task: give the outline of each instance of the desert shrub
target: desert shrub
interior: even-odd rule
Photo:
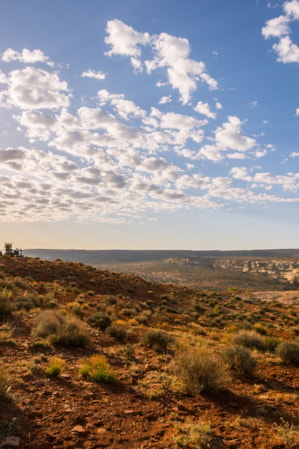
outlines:
[[[24,309],[28,311],[34,308],[39,307],[40,307],[41,303],[37,294],[35,293],[28,293],[22,296],[18,296],[15,301],[16,306],[17,310],[19,310]]]
[[[126,308],[122,308],[119,313],[120,313],[121,316],[128,317],[134,317],[132,316],[136,315],[136,309],[129,307],[131,308],[127,307]]]
[[[245,347],[234,345],[228,346],[225,350],[223,354],[225,360],[231,368],[243,374],[244,373],[248,374],[252,373],[256,366],[256,362],[249,352]]]
[[[71,319],[66,321],[63,325],[59,327],[58,331],[54,334],[50,335],[49,340],[52,344],[65,347],[86,347],[89,341],[88,337],[82,329],[82,325],[79,320]]]
[[[104,331],[110,326],[112,322],[109,316],[104,314],[98,313],[96,313],[88,317],[87,321],[90,326],[94,327],[103,331]]]
[[[123,347],[122,353],[123,357],[127,360],[134,360],[135,358],[135,346],[133,344],[129,343]]]
[[[258,322],[253,325],[254,330],[258,332],[258,333],[262,335],[266,335],[268,332],[267,328],[262,324]]]
[[[14,305],[12,299],[12,291],[7,289],[8,288],[3,288],[1,292],[0,293],[0,320],[5,318],[11,314],[14,308]]]
[[[33,335],[45,338],[48,337],[51,344],[67,347],[85,347],[88,343],[89,339],[83,330],[82,323],[78,320],[72,317],[69,317],[57,311],[46,310],[39,315],[37,324],[33,329]]]
[[[177,426],[177,433],[174,439],[175,444],[177,448],[187,448],[192,447],[200,449],[209,448],[212,436],[212,432],[211,428],[209,424],[205,422],[200,422],[198,423],[188,423],[182,426]]]
[[[299,434],[299,425],[296,425],[288,422],[282,418],[280,418],[280,424],[274,424],[273,428],[275,432],[276,433],[283,444],[283,447],[290,449],[295,448],[293,449],[298,448]]]
[[[224,388],[228,379],[228,376],[226,366],[223,360],[218,357],[212,349],[206,346],[199,346],[195,348],[180,346],[177,351],[175,356],[174,365],[175,372],[181,381],[186,392],[192,394],[199,394],[203,391],[210,390],[220,390]]]
[[[295,341],[284,341],[277,346],[276,353],[283,361],[289,364],[293,364],[295,365],[299,364],[299,342]]]
[[[117,377],[111,368],[105,356],[103,355],[92,355],[92,356],[82,359],[80,364],[79,373],[82,377],[86,377],[98,383],[114,383],[117,381]]]
[[[2,365],[0,365],[0,398],[3,398],[7,396],[7,392],[9,384],[9,380],[7,374],[7,369]]]
[[[278,338],[273,336],[268,336],[264,338],[265,348],[268,351],[273,352],[281,342],[281,339]]]
[[[65,316],[58,311],[46,310],[39,314],[38,319],[37,317],[37,322],[33,329],[33,335],[44,338],[56,333],[60,327],[65,321]]]
[[[62,359],[58,357],[55,357],[51,358],[49,362],[50,362],[45,371],[47,375],[54,377],[58,377],[65,365],[65,361]]]
[[[126,330],[118,326],[116,326],[112,325],[106,329],[107,334],[110,336],[114,338],[121,343],[125,343],[127,339],[127,334]]]
[[[299,335],[299,326],[294,326],[291,330],[297,335]]]
[[[84,310],[83,312],[82,304],[79,302],[75,301],[68,304],[68,306],[69,310],[75,315],[80,318],[82,318],[84,315]]]
[[[240,331],[233,335],[231,339],[231,344],[236,345],[243,346],[250,349],[256,349],[261,351],[265,350],[265,343],[264,339],[259,333],[254,330],[240,330]]]
[[[53,292],[49,292],[44,295],[41,295],[40,298],[41,307],[43,308],[50,309],[54,309],[58,307],[58,303],[55,299],[54,293]]]
[[[153,331],[148,331],[141,339],[143,344],[149,347],[159,353],[166,353],[168,349],[169,344],[172,342],[172,338],[170,337],[166,334],[160,331],[151,330]]]

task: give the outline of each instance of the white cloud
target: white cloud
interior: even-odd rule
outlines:
[[[19,123],[22,126],[26,129],[26,136],[33,142],[36,140],[48,140],[50,137],[52,131],[57,120],[56,117],[50,114],[47,114],[41,111],[34,111],[23,111],[19,116],[15,115],[14,117]]]
[[[60,81],[58,75],[50,72],[32,67],[26,67],[25,69],[19,70],[14,70],[10,72],[7,78],[7,90],[2,93],[7,105],[15,106],[21,109],[29,110],[42,109],[60,109],[69,105],[69,99],[70,95],[68,89],[67,83],[64,81]]]
[[[160,101],[159,99],[159,104],[166,104],[171,102],[172,100],[172,96],[170,95],[166,96],[161,97]]]
[[[284,36],[286,37],[281,38],[278,43],[273,45],[273,49],[277,52],[278,56],[277,61],[285,63],[299,62],[299,47],[291,41],[290,37],[288,36]]]
[[[281,37],[289,34],[290,33],[289,22],[289,18],[282,15],[281,16],[271,19],[267,21],[265,26],[262,29],[262,35],[263,35],[265,39],[267,39],[271,37]]]
[[[82,73],[81,76],[82,77],[93,78],[99,80],[103,80],[105,79],[107,75],[103,72],[99,71],[94,71],[90,69],[89,70]]]
[[[142,217],[148,211],[172,211],[184,208],[226,207],[234,202],[240,204],[259,202],[297,201],[298,178],[297,174],[274,175],[261,168],[230,167],[239,163],[244,159],[261,157],[266,154],[255,139],[245,135],[242,129],[244,122],[232,115],[223,123],[213,128],[209,122],[222,107],[216,98],[212,98],[214,107],[203,101],[196,102],[195,111],[205,117],[193,113],[190,102],[193,92],[201,82],[208,88],[218,85],[207,73],[204,64],[190,59],[190,46],[188,40],[164,34],[151,36],[137,32],[119,21],[110,21],[110,55],[117,54],[130,57],[134,67],[161,68],[171,86],[178,90],[182,103],[188,104],[189,115],[181,105],[178,113],[175,109],[165,107],[144,109],[121,93],[112,93],[105,89],[98,90],[97,101],[92,97],[93,108],[86,105],[69,108],[71,95],[67,83],[57,74],[31,67],[0,74],[0,81],[4,86],[2,98],[4,107],[13,107],[11,115],[18,125],[18,129],[31,143],[38,142],[38,147],[0,148],[0,219],[24,221],[59,220],[71,217],[81,221],[125,222],[133,217]],[[205,161],[225,162],[218,167],[222,176],[207,176],[202,173],[209,164]],[[80,75],[89,78],[104,79],[104,74],[90,70]],[[172,96],[161,97],[160,104],[167,104]],[[143,62],[143,49],[146,45],[147,61]],[[154,50],[152,60],[148,50]],[[294,151],[289,157],[298,157]],[[264,145],[270,152],[273,147]],[[268,195],[271,188],[275,195]]]
[[[295,20],[299,20],[299,1],[297,0],[291,0],[293,1],[288,1],[283,4],[283,7],[285,12],[287,16],[291,17],[291,19]]]
[[[238,117],[234,116],[228,116],[228,122],[224,123],[222,126],[217,128],[215,132],[215,140],[218,147],[223,150],[228,149],[236,150],[241,151],[246,151],[252,148],[256,145],[255,139],[245,136],[241,134],[241,126],[244,122],[241,121]]]
[[[290,157],[292,158],[299,157],[299,152],[291,152],[289,156]]]
[[[212,112],[211,112],[209,104],[201,101],[200,100],[194,108],[194,110],[200,114],[207,116],[209,118],[215,119],[217,115],[216,113]]]
[[[24,152],[22,149],[1,149],[0,147],[0,162],[5,162],[15,160],[21,160],[25,157]]]
[[[180,95],[180,100],[184,105],[190,101],[192,92],[196,90],[199,81],[206,83],[210,90],[214,90],[218,88],[218,83],[206,71],[205,63],[196,61],[189,58],[190,50],[189,42],[186,38],[177,37],[164,33],[150,36],[149,33],[141,33],[117,19],[107,22],[107,35],[104,42],[112,47],[106,54],[110,56],[115,55],[122,55],[130,57],[131,63],[136,71],[142,71],[144,63],[148,73],[159,68],[166,69],[167,79],[172,88],[178,90]],[[141,46],[149,45],[153,53],[153,58],[142,61],[142,57]]]
[[[103,89],[103,90],[98,91],[98,97],[100,101],[100,105],[104,106],[109,103],[112,107],[115,112],[123,119],[128,120],[131,118],[141,118],[145,117],[146,113],[145,111],[136,105],[133,101],[125,99],[124,94],[110,94],[107,90]]]
[[[246,154],[237,152],[233,153],[228,153],[226,157],[229,159],[245,159],[247,158]]]
[[[290,26],[291,22],[298,21],[299,19],[299,0],[292,0],[283,2],[283,9],[285,14],[269,20],[262,29],[262,34],[266,40],[271,37],[278,38],[278,42],[273,45],[272,47],[278,56],[276,61],[284,63],[299,63],[299,47],[294,43],[292,41],[290,36],[291,32]]]
[[[222,160],[223,159],[223,155],[221,154],[221,150],[215,145],[206,145],[202,147],[198,153],[198,158],[201,159],[206,159],[210,160],[214,162],[218,162]]]
[[[150,37],[148,33],[142,33],[135,31],[132,27],[117,19],[107,21],[107,29],[106,27],[107,35],[105,38],[105,43],[111,46],[111,50],[105,53],[109,56],[116,55],[120,55],[127,56],[131,57],[131,62],[133,66],[136,70],[141,70],[141,63],[140,58],[141,54],[140,45],[145,45],[149,43]]]
[[[251,102],[250,101],[249,106],[251,108],[256,108],[260,105],[259,104],[258,100],[255,100]]]
[[[231,174],[233,179],[235,179],[247,181],[251,181],[252,178],[248,175],[248,172],[246,167],[234,167],[230,170],[230,174]]]
[[[9,49],[5,50],[2,56],[2,61],[6,62],[17,61],[22,62],[26,64],[34,64],[39,62],[44,63],[50,66],[54,65],[50,60],[44,53],[44,52],[39,49],[35,49],[31,51],[27,49],[23,49],[21,54],[11,48],[7,48]]]
[[[199,151],[196,158],[203,159],[207,159],[216,162],[222,161],[224,157],[231,159],[244,159],[248,157],[244,153],[252,149],[256,146],[256,140],[252,138],[242,135],[241,131],[241,127],[243,123],[237,116],[229,116],[228,121],[222,124],[222,126],[217,127],[214,133],[214,139],[210,138],[209,140],[214,142],[212,144],[204,145]],[[230,154],[229,150],[234,150],[234,152]]]
[[[254,157],[259,158],[261,158],[267,155],[267,150],[265,149],[263,150],[258,150],[254,152]]]

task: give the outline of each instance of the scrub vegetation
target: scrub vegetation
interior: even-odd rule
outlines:
[[[298,400],[299,382],[299,331],[299,291],[270,291],[257,292],[242,284],[221,289],[193,288],[181,285],[153,283],[135,275],[112,272],[77,263],[2,256],[0,260],[0,445],[6,446],[13,441],[23,448],[111,448],[136,449],[141,447],[158,449],[187,448],[241,448],[263,447],[267,449],[298,448],[299,434]]]

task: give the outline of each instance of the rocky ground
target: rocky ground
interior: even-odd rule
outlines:
[[[210,290],[202,291],[168,285],[153,284],[135,276],[96,270],[85,265],[58,261],[50,262],[27,258],[21,259],[1,257],[0,262],[0,296],[5,304],[5,297],[13,307],[5,312],[0,312],[0,447],[17,447],[26,449],[85,448],[161,449],[185,447],[190,448],[261,448],[274,449],[299,447],[299,384],[298,365],[284,361],[274,350],[281,341],[297,342],[299,332],[298,291],[290,292],[293,301],[279,302],[279,298],[273,296],[265,302],[256,293],[234,289],[220,292]],[[187,348],[208,347],[219,360],[235,335],[242,329],[258,332],[266,347],[250,349],[251,357],[256,361],[256,368],[245,374],[223,363],[223,384],[221,388],[206,388],[196,393],[188,391],[177,371],[177,353],[179,344]],[[37,334],[38,325],[43,323],[44,312],[57,313],[69,320],[75,319],[88,341],[80,340],[78,346]],[[113,378],[96,382],[89,376],[82,376],[79,371],[83,361],[95,354],[104,355]],[[169,339],[164,346],[150,345],[145,338],[149,331],[160,332]],[[56,377],[47,370],[53,361],[53,356],[63,361],[64,367]],[[94,325],[91,318],[97,314],[110,318],[109,326],[105,329]]]

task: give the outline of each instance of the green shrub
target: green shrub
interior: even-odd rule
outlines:
[[[85,333],[82,322],[76,318],[67,316],[57,311],[51,310],[46,310],[39,315],[37,324],[33,329],[33,335],[44,338],[48,338],[50,343],[53,344],[66,347],[84,347],[88,344],[89,340],[88,336]]]
[[[118,380],[115,374],[112,370],[105,356],[103,355],[92,355],[91,357],[85,358],[81,360],[81,364],[79,369],[79,373],[82,377],[86,377],[98,383],[114,383]]]
[[[284,341],[277,346],[276,353],[284,362],[295,365],[299,364],[299,342],[295,341]]]
[[[110,326],[112,322],[109,316],[104,314],[98,313],[96,313],[88,317],[87,321],[90,326],[94,327],[103,331],[104,331]]]
[[[203,391],[216,390],[220,390],[224,388],[228,379],[228,376],[226,366],[223,360],[218,357],[212,349],[206,346],[200,346],[196,348],[191,348],[182,346],[177,349],[174,362],[175,371],[182,383],[186,392],[192,394],[199,394]]]
[[[250,352],[244,347],[235,345],[233,345],[226,348],[223,354],[225,360],[231,368],[243,374],[251,374],[256,367],[256,363],[255,359],[251,356]]]
[[[263,337],[257,332],[254,330],[240,330],[240,331],[233,335],[231,341],[233,345],[243,346],[250,349],[256,349],[262,351],[266,349],[265,345],[265,341]]]
[[[62,359],[58,357],[54,357],[50,359],[50,362],[48,366],[45,371],[47,375],[54,377],[58,377],[65,365],[65,361]]]
[[[281,339],[273,336],[268,336],[264,338],[265,348],[268,351],[273,352],[281,342]]]
[[[148,331],[142,338],[142,343],[147,346],[159,353],[166,353],[168,349],[169,344],[172,342],[172,338],[168,336],[168,335],[160,331],[156,331],[152,330],[154,331]]]
[[[0,320],[1,320],[9,316],[13,312],[14,308],[14,306],[12,300],[12,291],[7,289],[8,288],[3,288],[0,292]]]
[[[82,329],[82,325],[79,320],[70,319],[60,326],[56,333],[49,336],[50,343],[56,345],[66,347],[86,347],[89,341],[89,337],[86,335]]]

